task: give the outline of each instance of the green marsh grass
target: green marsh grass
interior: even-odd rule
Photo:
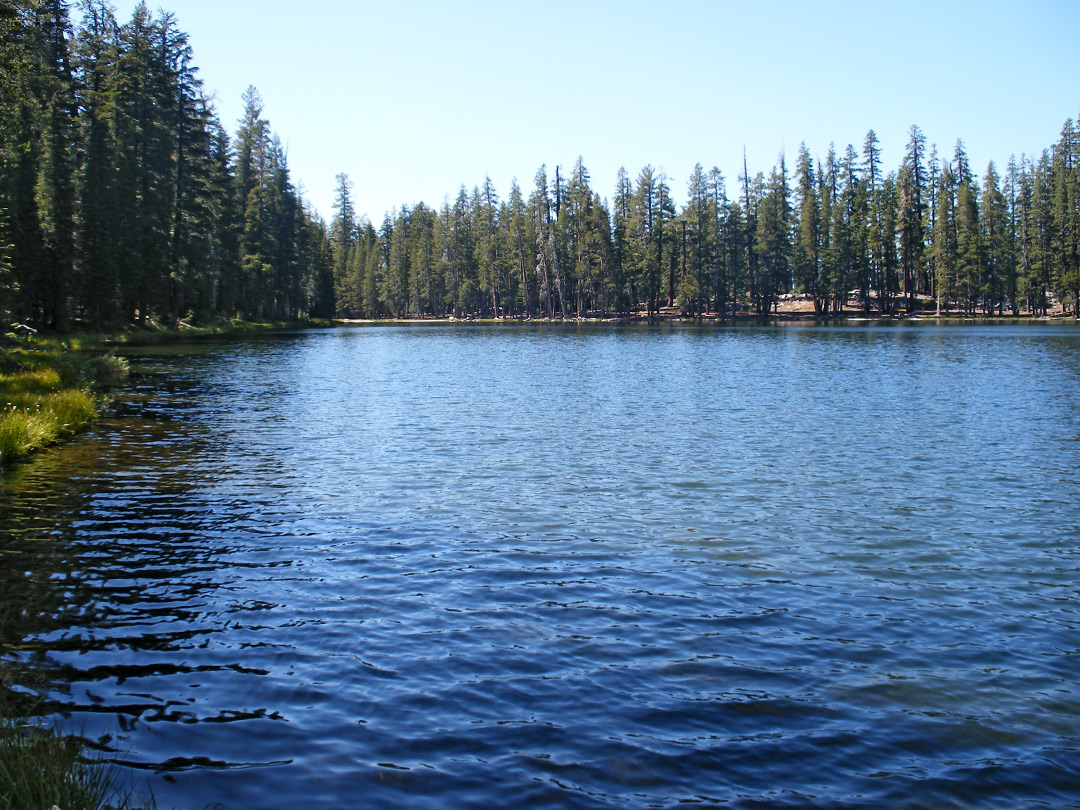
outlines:
[[[86,354],[70,351],[67,346],[50,341],[30,347],[7,348],[0,352],[0,465],[55,443],[84,429],[98,413],[103,401],[94,390],[119,383],[127,375],[127,363],[122,359],[107,355]]]
[[[54,807],[66,810],[97,810],[108,807],[125,808],[131,805],[122,795],[108,764],[85,759],[82,741],[73,737],[63,736],[24,720],[5,718],[0,720],[0,810],[49,810]]]

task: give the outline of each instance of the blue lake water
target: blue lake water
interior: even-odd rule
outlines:
[[[0,629],[6,679],[43,693],[63,725],[98,743],[139,795],[153,793],[159,808],[643,808],[1080,807],[1080,328],[1069,326],[658,327],[546,325],[358,327],[132,352],[133,375],[110,415],[85,437],[4,472],[0,488],[0,588],[12,615]]]

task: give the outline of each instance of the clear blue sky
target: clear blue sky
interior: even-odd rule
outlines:
[[[847,1],[667,2],[455,2],[311,0],[161,0],[189,35],[201,76],[228,130],[234,133],[246,85],[259,88],[272,129],[287,143],[293,177],[319,212],[331,217],[335,174],[344,171],[354,180],[356,209],[378,223],[386,210],[421,201],[437,206],[463,184],[471,188],[489,175],[504,199],[515,176],[527,195],[539,165],[571,167],[580,153],[599,193],[610,198],[619,165],[633,176],[647,163],[664,170],[680,203],[694,163],[720,167],[734,192],[745,146],[751,172],[768,172],[783,151],[792,167],[801,141],[820,159],[831,143],[860,147],[868,129],[876,130],[888,170],[898,168],[912,123],[949,156],[958,137],[965,141],[973,169],[981,176],[992,158],[1002,170],[1011,154],[1036,154],[1055,141],[1065,120],[1080,114],[1080,0]],[[118,0],[117,17],[126,23],[136,2]]]

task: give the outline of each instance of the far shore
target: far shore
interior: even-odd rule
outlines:
[[[1077,323],[1075,315],[1065,313],[1059,303],[1045,316],[1026,313],[978,314],[972,315],[955,312],[938,314],[933,310],[921,309],[913,312],[885,313],[876,310],[866,311],[862,307],[849,306],[839,313],[816,313],[810,301],[795,300],[782,302],[776,311],[763,315],[751,312],[739,312],[723,317],[715,313],[696,315],[682,313],[676,308],[664,307],[651,316],[641,313],[629,315],[602,315],[595,313],[580,317],[567,317],[567,323],[641,324],[676,323],[728,325],[757,325],[773,323],[788,323],[834,325],[848,323],[907,323],[914,322],[972,324],[1011,323]],[[358,325],[367,324],[460,324],[561,323],[565,321],[560,316],[550,319],[540,316],[530,318],[518,315],[497,317],[468,315],[463,317],[445,316],[414,316],[400,318],[334,318],[334,324]]]
[[[88,427],[109,397],[103,392],[126,374],[126,362],[111,355],[127,348],[240,337],[311,328],[331,328],[336,325],[469,324],[560,324],[564,319],[536,317],[413,317],[393,319],[340,318],[331,320],[264,321],[222,320],[198,326],[184,322],[168,327],[150,321],[106,334],[76,330],[67,334],[40,334],[23,326],[24,335],[0,335],[0,401],[7,404],[0,414],[0,467],[69,438]],[[957,312],[939,315],[922,302],[923,308],[911,313],[885,314],[849,305],[840,313],[820,314],[814,311],[813,302],[804,296],[784,296],[775,312],[765,315],[741,311],[724,317],[715,314],[689,315],[669,306],[650,316],[643,313],[607,317],[596,313],[564,320],[568,324],[674,324],[726,326],[774,324],[834,325],[868,323],[889,324],[920,322],[948,324],[1077,323],[1077,319],[1057,304],[1048,316],[1021,314],[964,315]]]

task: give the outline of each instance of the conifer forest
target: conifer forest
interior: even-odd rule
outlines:
[[[677,206],[671,188],[679,181],[648,165],[633,174],[620,170],[614,190],[596,190],[581,157],[572,167],[539,167],[527,188],[515,182],[501,194],[488,178],[448,196],[440,205],[403,206],[374,222],[357,214],[359,192],[344,173],[336,178],[336,202],[328,222],[303,199],[256,89],[248,88],[242,118],[231,134],[204,93],[187,36],[171,14],[138,6],[129,22],[119,22],[106,0],[79,0],[76,15],[64,0],[0,0],[0,317],[57,329],[238,317],[259,319],[452,317],[575,318],[679,313],[689,316],[769,315],[791,293],[809,298],[820,317],[858,310],[876,314],[1046,315],[1056,305],[1080,316],[1080,135],[1071,119],[1042,154],[1009,158],[975,173],[961,141],[940,150],[912,125],[899,166],[886,166],[874,130],[860,143],[813,156],[804,145],[763,172],[744,167],[736,179],[699,164],[685,182],[685,205]]]

